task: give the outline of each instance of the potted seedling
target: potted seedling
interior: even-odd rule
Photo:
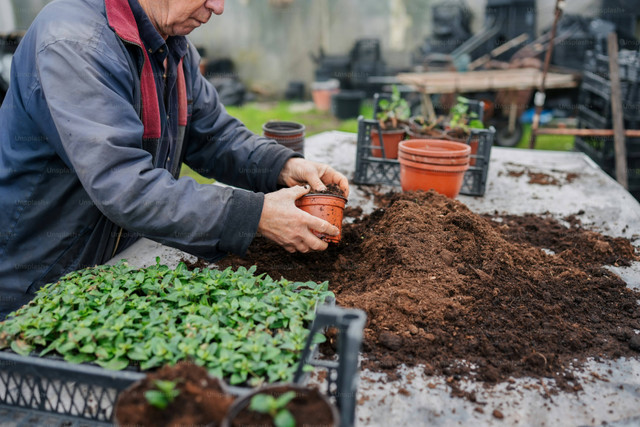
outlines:
[[[453,141],[465,143],[469,144],[471,148],[471,154],[470,165],[473,166],[476,164],[476,157],[478,149],[478,139],[473,137],[472,129],[485,129],[484,125],[476,112],[470,110],[470,99],[458,95],[456,104],[450,109],[449,120],[445,131],[446,139]]]
[[[223,423],[223,427],[246,426],[264,426],[287,427],[301,426],[318,427],[337,427],[339,423],[339,415],[335,406],[330,402],[326,396],[316,389],[290,384],[282,384],[265,387],[257,390],[246,396],[235,401]]]
[[[181,362],[174,366],[166,366],[155,373],[148,374],[145,378],[133,384],[118,396],[114,412],[115,423],[120,426],[205,425],[220,426],[235,398],[226,392],[221,381],[209,376],[206,369],[189,362]]]
[[[457,103],[451,107],[445,133],[448,139],[461,142],[466,142],[471,134],[471,129],[484,129],[484,125],[476,112],[470,111],[469,99],[458,95],[457,99]]]
[[[406,127],[406,131],[410,139],[445,139],[445,134],[443,128],[444,117],[438,117],[434,120],[429,120],[421,115],[410,117]]]
[[[404,139],[406,133],[405,126],[410,116],[410,108],[406,100],[402,98],[399,89],[394,84],[390,99],[380,99],[378,103],[378,110],[376,117],[379,123],[381,131],[381,136],[376,128],[372,129],[371,137],[373,146],[380,146],[380,138],[384,147],[384,157],[391,159],[396,159],[398,152],[398,143]],[[375,157],[382,157],[382,149],[373,149],[371,154]]]

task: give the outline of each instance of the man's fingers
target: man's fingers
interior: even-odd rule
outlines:
[[[337,236],[340,234],[340,230],[336,227],[332,225],[328,222],[318,218],[313,217],[308,224],[309,228],[323,234],[327,234],[333,236]]]
[[[307,186],[295,186],[287,189],[285,190],[290,192],[295,201],[296,200],[308,193],[309,193],[311,187]]]

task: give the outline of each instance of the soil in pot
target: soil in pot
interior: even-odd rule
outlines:
[[[118,425],[125,426],[133,425],[154,427],[163,426],[190,425],[204,425],[219,426],[235,398],[225,393],[218,380],[210,377],[206,369],[188,362],[182,362],[172,367],[167,366],[153,373],[120,394],[115,407],[115,418]],[[145,392],[158,389],[155,384],[156,379],[176,382],[175,390],[180,392],[165,409],[160,409],[150,404],[145,396]]]
[[[589,358],[639,357],[640,346],[633,329],[640,329],[639,293],[626,287],[624,281],[602,266],[610,264],[624,266],[638,259],[635,249],[627,239],[609,237],[581,228],[578,215],[567,219],[568,227],[548,217],[488,218],[474,214],[463,204],[432,192],[408,192],[380,197],[380,209],[344,227],[341,243],[320,253],[292,254],[263,238],[256,238],[249,248],[246,258],[230,257],[219,262],[220,267],[257,264],[259,272],[292,280],[328,281],[339,305],[364,309],[368,316],[363,349],[364,367],[393,375],[400,364],[423,365],[426,373],[493,383],[526,376],[555,378],[557,388],[577,391],[581,388],[571,371]]]
[[[289,391],[295,391],[297,396],[286,405],[286,409],[292,414],[297,426],[320,427],[332,427],[338,425],[338,413],[323,394],[316,389],[305,388],[301,387],[290,387],[285,385],[268,387],[258,391],[255,393],[268,393],[276,398]],[[229,415],[229,426],[238,427],[242,426],[251,427],[261,427],[274,426],[272,418],[269,414],[260,413],[249,409],[249,402],[253,394],[239,400],[234,405],[230,410]]]

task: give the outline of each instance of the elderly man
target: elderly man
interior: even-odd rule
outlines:
[[[30,300],[37,289],[74,269],[106,262],[142,235],[212,261],[230,253],[243,254],[258,231],[291,252],[324,250],[328,245],[311,233],[311,229],[336,236],[337,228],[296,208],[294,202],[312,188],[320,190],[332,182],[348,192],[347,179],[326,165],[311,162],[268,139],[257,136],[225,111],[214,88],[198,72],[200,56],[184,36],[223,11],[225,0],[57,0],[43,9],[25,36],[13,60],[10,89],[0,112],[0,319]],[[190,178],[177,179],[182,161],[202,174],[236,187],[200,185]]]

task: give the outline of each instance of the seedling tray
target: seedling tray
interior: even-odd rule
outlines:
[[[380,125],[377,120],[364,119],[361,115],[358,119],[358,128],[356,162],[354,180],[355,184],[375,185],[379,184],[395,186],[400,186],[400,165],[398,160],[386,158],[382,141]],[[488,129],[471,129],[471,134],[465,143],[469,145],[477,143],[477,152],[471,156],[472,164],[465,174],[460,194],[472,196],[482,196],[485,192],[492,145],[495,137],[495,129],[492,127]],[[380,140],[377,146],[372,145],[371,130],[377,129]],[[383,152],[381,158],[372,156],[372,148]]]
[[[95,365],[83,364],[74,364],[48,357],[21,356],[8,351],[0,351],[0,410],[17,409],[17,417],[25,412],[29,415],[22,417],[22,422],[30,423],[29,419],[46,419],[48,425],[52,425],[50,420],[60,421],[59,425],[111,425],[117,395],[135,382],[145,377],[145,373],[128,370],[110,371]],[[310,337],[305,346],[294,382],[302,384],[308,381],[308,376],[302,374],[303,363],[328,370],[328,384],[327,393],[341,409],[341,426],[351,427],[355,418],[355,406],[358,376],[358,357],[366,315],[362,311],[345,309],[329,305],[323,305],[317,309],[316,318],[311,327]],[[311,336],[329,326],[336,326],[340,331],[338,347],[339,358],[335,363],[317,359],[317,346],[312,345]],[[237,394],[249,393],[250,388],[230,387],[230,392]]]

